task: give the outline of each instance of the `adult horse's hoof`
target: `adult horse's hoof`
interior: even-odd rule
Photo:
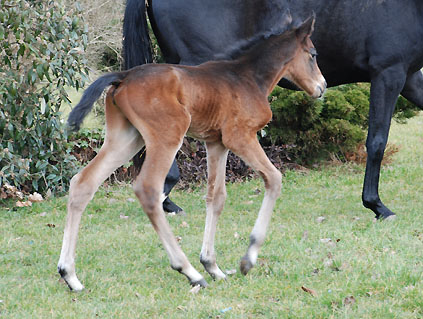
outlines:
[[[380,218],[380,220],[385,221],[391,222],[396,220],[397,219],[397,215],[393,214],[385,217]]]
[[[247,275],[247,274],[251,268],[253,268],[254,265],[253,264],[250,260],[246,254],[242,259],[240,263],[240,270],[243,275]]]
[[[376,215],[376,219],[382,221],[393,221],[397,218],[396,214],[392,212],[389,212],[385,214],[381,214],[377,216]]]
[[[163,202],[163,210],[168,213],[173,213],[181,215],[185,215],[186,214],[182,208],[177,205],[172,201],[171,201],[169,197],[166,197],[164,201]]]

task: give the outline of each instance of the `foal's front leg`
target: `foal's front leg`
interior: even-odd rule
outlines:
[[[227,161],[228,149],[220,142],[214,143],[206,143],[208,172],[208,185],[206,202],[207,206],[205,229],[203,243],[200,256],[200,260],[208,273],[215,279],[224,279],[226,276],[219,268],[216,263],[216,256],[214,248],[214,244],[217,221],[222,211],[226,197],[225,181],[226,161]]]
[[[265,186],[265,195],[257,218],[253,229],[250,235],[250,244],[246,254],[241,260],[240,269],[245,276],[248,272],[256,263],[259,251],[264,241],[267,230],[276,200],[280,194],[281,188],[281,183],[282,175],[269,160],[258,141],[255,133],[249,135],[245,134],[244,138],[232,139],[225,145],[244,160],[249,165],[263,178]]]

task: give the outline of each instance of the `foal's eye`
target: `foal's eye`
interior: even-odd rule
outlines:
[[[317,50],[316,52],[315,48],[312,48],[309,52],[312,59],[315,59],[317,56]]]

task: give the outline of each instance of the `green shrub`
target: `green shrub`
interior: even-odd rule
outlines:
[[[49,189],[53,192],[64,191],[76,169],[76,159],[70,154],[72,145],[68,144],[60,117],[59,108],[62,102],[67,100],[66,86],[78,88],[83,86],[86,79],[87,69],[83,53],[87,44],[87,36],[77,2],[74,10],[65,9],[61,2],[36,0],[0,0],[0,79],[0,94],[1,98],[0,117],[0,188],[6,184],[14,185],[22,190],[44,192]]]
[[[356,150],[357,146],[365,141],[368,124],[369,100],[369,83],[359,83],[339,86],[327,90],[323,99],[314,100],[302,92],[296,92],[276,87],[270,97],[271,106],[273,113],[273,118],[265,130],[266,136],[261,138],[262,144],[270,144],[287,145],[291,150],[293,159],[299,163],[311,163],[322,158],[326,158],[331,154],[335,154],[343,158],[344,153]],[[418,108],[400,96],[395,113],[395,119],[402,122],[415,115]]]

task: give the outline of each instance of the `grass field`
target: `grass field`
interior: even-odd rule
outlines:
[[[361,206],[361,191],[364,167],[356,164],[332,165],[306,171],[289,171],[284,174],[282,195],[278,201],[267,237],[256,267],[245,277],[239,273],[238,264],[248,245],[248,238],[263,196],[255,190],[263,188],[260,180],[228,185],[228,200],[220,220],[216,241],[218,263],[223,270],[238,270],[226,280],[214,282],[206,275],[210,287],[193,294],[185,277],[170,269],[166,254],[138,203],[127,199],[135,198],[129,185],[123,185],[101,188],[83,216],[77,250],[77,274],[87,289],[81,293],[72,293],[59,279],[56,269],[60,251],[65,217],[66,198],[54,198],[27,208],[0,207],[0,317],[11,318],[423,318],[423,179],[423,116],[418,116],[405,125],[393,124],[390,141],[399,147],[391,162],[383,167],[380,191],[385,204],[399,215],[395,222],[375,222],[372,213]],[[181,245],[193,265],[204,274],[199,258],[204,224],[204,186],[191,192],[175,191],[172,198],[187,210],[187,216],[168,216],[176,236],[181,236]]]

